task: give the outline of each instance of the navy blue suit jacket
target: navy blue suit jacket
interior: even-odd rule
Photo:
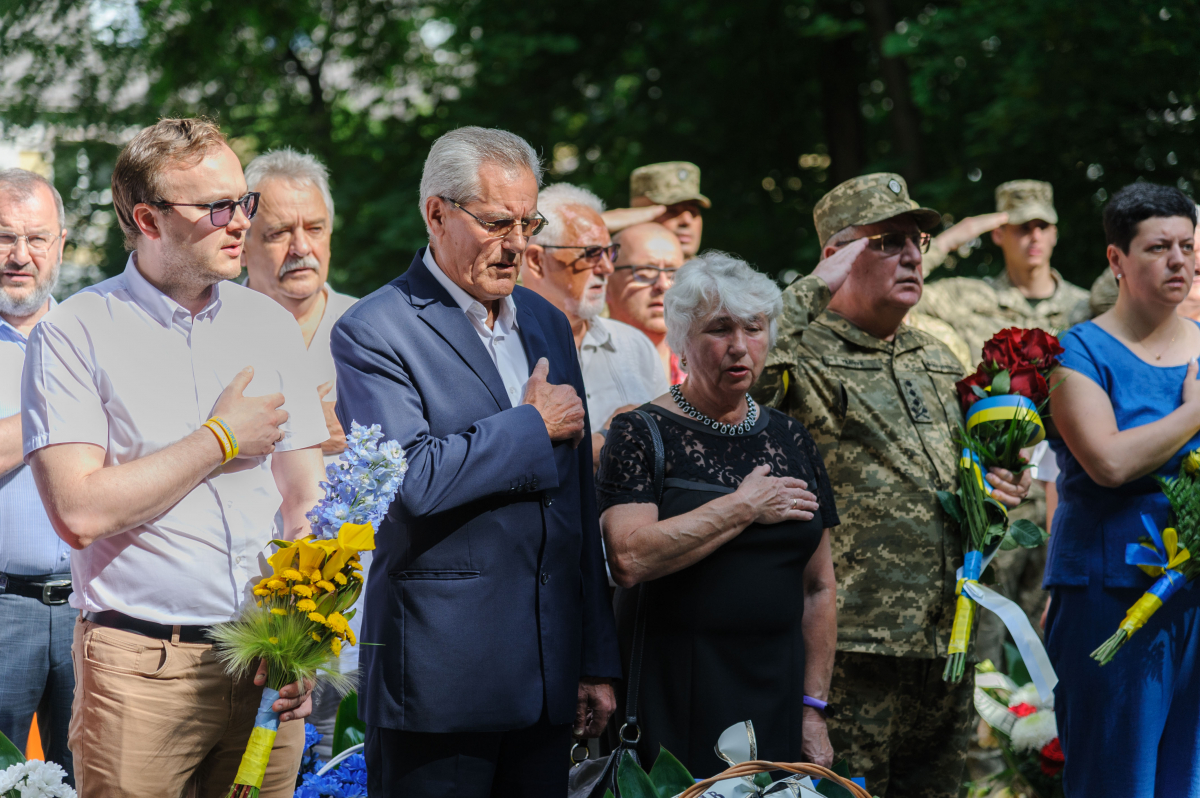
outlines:
[[[337,414],[343,426],[380,424],[385,438],[397,440],[407,453],[408,471],[400,490],[379,530],[365,595],[360,716],[370,725],[415,732],[502,731],[537,723],[544,707],[552,724],[573,722],[580,676],[620,677],[620,662],[604,567],[593,481],[590,435],[575,449],[567,442],[551,442],[540,414],[530,405],[512,406],[501,377],[469,319],[423,263],[421,249],[405,274],[356,303],[334,326],[331,343],[337,371]],[[549,383],[572,385],[581,397],[585,395],[572,332],[565,315],[534,293],[518,285],[513,295],[518,329],[531,369],[542,356],[549,360]]]

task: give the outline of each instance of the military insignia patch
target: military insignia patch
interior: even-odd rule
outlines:
[[[898,195],[902,192],[902,187],[898,181],[893,179],[888,182],[888,188],[896,194]]]
[[[677,174],[677,178],[681,181],[685,181],[688,178],[689,174],[688,170],[684,169],[680,169]]]

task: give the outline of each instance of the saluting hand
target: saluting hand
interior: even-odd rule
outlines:
[[[583,437],[586,414],[582,401],[571,385],[553,385],[548,382],[548,360],[543,357],[538,360],[526,386],[522,404],[533,405],[542,417],[551,441],[570,440],[573,446],[578,446]]]
[[[864,251],[868,245],[867,239],[858,239],[839,248],[833,254],[819,262],[812,272],[813,276],[820,277],[828,286],[832,294],[836,294],[845,282],[853,265],[860,253]]]
[[[268,455],[274,452],[275,446],[285,435],[279,427],[287,421],[289,414],[281,409],[284,399],[283,393],[275,393],[260,397],[245,397],[243,392],[253,378],[254,370],[248,366],[238,373],[221,394],[211,414],[222,418],[237,438],[239,457],[254,457]]]

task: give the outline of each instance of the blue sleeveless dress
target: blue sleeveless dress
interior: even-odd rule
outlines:
[[[1169,504],[1149,475],[1116,488],[1104,488],[1093,481],[1061,440],[1051,442],[1061,471],[1057,484],[1060,501],[1053,520],[1044,584],[1053,594],[1046,629],[1047,650],[1060,679],[1056,692],[1056,717],[1065,758],[1064,787],[1066,796],[1200,796],[1200,588],[1190,585],[1175,595],[1130,639],[1109,664],[1101,667],[1089,654],[1116,630],[1128,609],[1155,580],[1125,562],[1125,546],[1144,534],[1140,516],[1146,512],[1161,528],[1167,524]],[[1117,339],[1092,322],[1084,322],[1062,338],[1064,366],[1078,373],[1069,379],[1089,379],[1102,387],[1111,399],[1118,428],[1123,430],[1160,420],[1179,407],[1186,366],[1160,367],[1147,364]],[[1177,476],[1183,456],[1200,445],[1199,433],[1157,471],[1162,476]]]

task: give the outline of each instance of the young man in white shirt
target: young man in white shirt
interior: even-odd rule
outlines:
[[[265,668],[252,678],[232,679],[212,654],[207,627],[236,617],[260,572],[260,560],[272,537],[297,538],[308,531],[304,515],[320,497],[320,444],[328,437],[314,383],[306,366],[303,341],[291,316],[270,299],[227,281],[240,273],[241,247],[259,198],[247,192],[241,166],[216,126],[202,119],[166,119],[138,134],[118,157],[112,180],[114,207],[132,253],[124,273],[76,295],[47,314],[29,337],[22,391],[24,450],[55,532],[72,546],[73,606],[84,613],[75,631],[73,651],[77,680],[70,735],[78,791],[85,798],[174,796],[192,788],[199,797],[224,795],[236,774],[262,693]],[[261,795],[279,798],[293,794],[311,685],[291,684],[274,705],[281,722]],[[277,511],[285,528],[274,529]]]

